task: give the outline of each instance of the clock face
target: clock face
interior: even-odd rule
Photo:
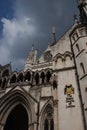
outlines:
[[[51,61],[52,59],[52,53],[51,55],[50,51],[47,51],[44,55],[44,60],[47,61]]]

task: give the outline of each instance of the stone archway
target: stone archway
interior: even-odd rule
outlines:
[[[4,127],[4,130],[28,130],[28,115],[26,109],[23,107],[25,106],[23,106],[20,104],[16,106],[10,113],[11,114],[9,114]]]

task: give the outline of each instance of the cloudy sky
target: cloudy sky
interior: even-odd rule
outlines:
[[[30,49],[31,49],[33,43],[36,49],[38,49],[38,53],[41,54],[48,45],[48,43],[52,43],[53,39],[52,38],[52,27],[55,26],[56,28],[56,34],[57,40],[73,23],[73,16],[74,14],[78,14],[77,4],[76,0],[0,0],[0,64],[3,65],[4,65],[11,62],[13,70],[16,69],[21,70],[19,69],[23,69],[24,65]]]

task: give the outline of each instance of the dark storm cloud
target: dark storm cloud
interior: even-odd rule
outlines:
[[[56,32],[57,40],[73,23],[73,17],[74,13],[77,13],[77,5],[75,0],[69,1],[71,0],[16,0],[14,4],[14,18],[16,19],[16,23],[14,19],[10,22],[9,29],[10,27],[13,31],[13,35],[12,34],[13,39],[12,40],[13,44],[9,47],[9,53],[10,51],[9,57],[15,64],[16,62],[21,60],[21,61],[26,59],[30,49],[33,43],[35,46],[35,48],[39,50],[39,54],[46,48],[49,42],[51,43],[53,39],[52,38],[52,27],[55,26],[57,34]],[[4,29],[5,31],[5,35],[8,36],[6,35],[7,29],[9,33],[11,32],[7,27],[8,26],[8,22],[6,21],[3,23],[6,25],[7,22],[7,24],[6,28]],[[27,26],[28,27],[32,29],[34,26],[35,30],[28,32]],[[15,65],[15,66],[21,68],[20,62]],[[17,30],[13,29],[13,28],[17,26],[18,27]],[[27,22],[22,22],[22,24],[19,23],[24,20]],[[15,41],[13,36],[15,34]],[[8,37],[8,40],[9,38],[10,34]],[[19,36],[17,35],[20,34]]]
[[[72,25],[73,21],[73,17],[74,13],[78,12],[77,11],[77,7],[76,2],[75,0],[72,1],[68,0],[35,0],[37,1],[33,0],[17,0],[15,5],[16,9],[16,16],[19,17],[24,17],[22,16],[30,17],[32,19],[33,23],[37,28],[36,37],[37,37],[37,41],[41,42],[41,44],[46,44],[44,45],[45,47],[48,41],[49,42],[51,39],[52,41],[51,36],[52,36],[51,33],[52,30],[51,30],[54,25],[56,28],[57,33],[57,37],[65,31],[68,27]],[[35,41],[33,40],[36,40],[35,36],[32,36],[33,42]],[[44,41],[42,41],[42,39],[44,36]],[[46,43],[44,43],[45,41]]]
[[[73,17],[74,13],[76,13],[77,12],[76,7],[77,9],[76,1],[74,0],[73,1],[67,0],[35,0],[37,1],[33,0],[17,0],[15,5],[16,9],[16,16],[19,17],[24,17],[22,16],[30,17],[32,19],[33,23],[37,28],[36,37],[37,35],[37,42],[38,40],[42,43],[43,43],[42,38],[43,36],[45,41],[46,42],[44,46],[46,45],[48,40],[52,40],[51,38],[52,34],[51,36],[51,30],[54,25],[56,28],[57,33],[57,37],[65,31],[73,22]],[[32,37],[34,41],[34,36],[32,36]],[[47,40],[47,41],[45,40],[46,38]]]
[[[19,18],[22,15],[32,18],[40,30],[46,31],[47,30],[54,25],[58,25],[61,21],[61,24],[65,22],[64,20],[68,19],[67,20],[67,22],[72,20],[73,14],[77,11],[74,9],[76,9],[75,5],[76,1],[74,0],[73,1],[67,0],[40,0],[17,0],[15,7],[16,5],[16,16],[17,14]]]

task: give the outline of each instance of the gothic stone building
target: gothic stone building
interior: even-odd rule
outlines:
[[[23,71],[19,72],[14,71],[13,73],[11,70],[11,66],[8,64],[4,66],[0,66],[0,130],[87,130],[87,0],[78,0],[78,7],[80,11],[80,21],[75,16],[75,22],[69,30],[56,42],[55,35],[54,31],[54,42],[50,45],[47,48],[43,53],[39,59],[36,59],[37,52],[33,47],[31,50],[28,57]]]

